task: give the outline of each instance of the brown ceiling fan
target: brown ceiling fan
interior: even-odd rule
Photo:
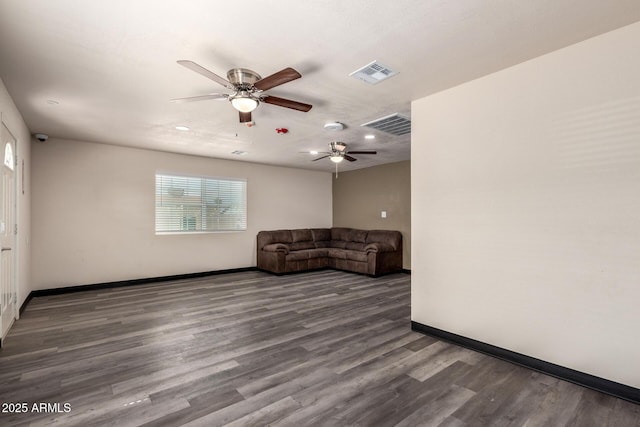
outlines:
[[[320,152],[325,155],[311,161],[317,161],[329,157],[334,163],[338,163],[345,159],[351,162],[358,160],[349,154],[377,154],[377,151],[369,150],[347,151],[347,144],[340,142],[332,142],[329,144],[331,151],[327,152]]]
[[[274,96],[262,94],[262,92],[291,81],[300,78],[301,74],[289,67],[264,78],[252,70],[241,68],[233,68],[227,72],[227,79],[223,78],[192,61],[180,59],[177,63],[208,78],[234,92],[230,94],[215,93],[199,96],[171,99],[175,102],[184,102],[217,99],[228,99],[239,112],[240,123],[252,122],[251,112],[262,102],[300,111],[307,112],[311,109],[312,105]]]

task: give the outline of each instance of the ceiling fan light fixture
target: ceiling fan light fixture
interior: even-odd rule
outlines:
[[[330,158],[331,161],[335,163],[339,163],[342,162],[343,158],[342,156],[338,155],[332,155]]]
[[[244,91],[240,91],[235,95],[228,97],[231,101],[232,106],[238,111],[246,113],[251,112],[256,109],[259,103],[257,99],[253,98],[248,92]]]

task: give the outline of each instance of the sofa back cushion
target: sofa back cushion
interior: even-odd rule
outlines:
[[[366,244],[365,243],[355,242],[347,242],[345,248],[345,249],[357,251],[364,251],[365,249]]]
[[[331,248],[345,249],[348,242],[341,240],[331,240],[328,247]]]
[[[349,241],[349,234],[351,230],[350,228],[335,227],[331,229],[331,240],[334,241]]]
[[[295,230],[291,230],[292,242],[294,243],[296,242],[313,241],[313,237],[312,233],[310,229],[293,229]]]
[[[294,251],[307,249],[311,249],[316,247],[313,241],[313,235],[311,229],[294,229],[296,230],[291,230],[292,242],[289,246],[290,250]]]
[[[392,246],[394,250],[400,249],[402,244],[402,235],[399,231],[385,230],[372,230],[367,233],[366,243],[383,243],[388,244]]]
[[[366,245],[367,231],[358,229],[339,227],[331,228],[331,240],[328,247],[335,248],[346,249],[359,251],[363,251]]]
[[[315,243],[312,241],[307,241],[305,242],[295,242],[288,245],[290,250],[293,251],[303,250],[308,249],[315,249],[316,247]]]
[[[322,241],[327,242],[331,240],[331,230],[327,228],[321,228],[319,229],[311,229],[311,231],[313,235],[313,240],[317,243]]]
[[[356,229],[351,229],[348,235],[348,241],[358,243],[366,243],[366,240],[368,232],[369,231]]]

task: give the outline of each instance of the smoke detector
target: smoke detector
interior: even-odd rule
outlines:
[[[336,122],[332,122],[324,125],[324,129],[326,130],[335,131],[340,131],[344,129],[344,125],[342,123]]]

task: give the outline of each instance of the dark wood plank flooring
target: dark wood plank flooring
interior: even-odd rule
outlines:
[[[259,272],[244,272],[169,282],[34,298],[13,328],[0,353],[0,403],[27,403],[28,413],[0,413],[1,426],[131,426],[433,426],[640,426],[640,406],[410,331],[410,275],[400,274],[375,278],[334,271],[321,271],[278,277]],[[40,412],[33,410],[33,404],[51,404]]]

